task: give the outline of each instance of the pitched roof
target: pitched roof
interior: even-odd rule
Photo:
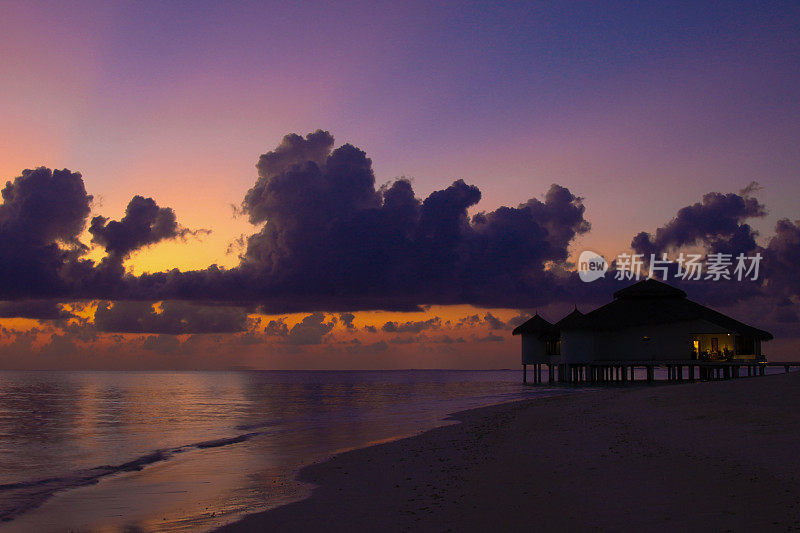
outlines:
[[[652,278],[648,278],[617,291],[613,295],[615,299],[622,298],[686,298],[687,294],[683,291],[658,280]]]
[[[543,333],[551,331],[554,325],[552,324],[537,314],[517,327],[512,331],[512,335],[528,334]]]
[[[560,329],[581,329],[606,330],[653,324],[659,324],[703,320],[742,335],[770,341],[773,337],[770,333],[748,325],[688,299],[685,292],[659,281],[652,279],[646,279],[614,293],[615,300],[584,315],[580,315],[577,309],[554,326]]]
[[[583,329],[591,326],[586,320],[586,316],[575,307],[573,311],[560,320],[555,324],[555,328],[560,329]]]

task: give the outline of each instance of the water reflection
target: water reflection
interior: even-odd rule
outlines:
[[[322,459],[338,451],[416,432],[438,425],[445,414],[461,409],[543,393],[542,389],[522,388],[518,372],[396,371],[392,372],[1,372],[0,378],[0,515],[15,518],[0,529],[28,531],[98,530],[192,530],[208,528],[230,521],[243,513],[278,505],[302,496],[307,489],[291,481],[296,467]]]

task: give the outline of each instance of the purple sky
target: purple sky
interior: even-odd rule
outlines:
[[[204,268],[213,263],[234,267],[238,257],[225,252],[237,236],[255,231],[244,217],[233,218],[230,205],[238,205],[257,177],[254,167],[259,155],[275,148],[286,133],[306,134],[319,128],[332,132],[338,145],[348,142],[364,150],[372,160],[378,186],[400,176],[410,178],[420,199],[460,178],[481,188],[482,200],[470,213],[520,204],[558,183],[582,198],[593,229],[570,244],[572,257],[587,247],[610,256],[629,249],[631,238],[640,231],[653,231],[709,191],[736,192],[755,180],[764,188],[757,194],[769,215],[752,221],[764,246],[779,218],[799,218],[800,178],[800,8],[796,2],[502,2],[362,2],[336,3],[236,2],[3,2],[0,20],[0,172],[7,181],[38,165],[81,171],[88,193],[94,195],[93,213],[119,219],[132,195],[141,194],[174,209],[184,227],[214,230],[204,238],[164,242],[132,254],[125,266],[135,272]]]

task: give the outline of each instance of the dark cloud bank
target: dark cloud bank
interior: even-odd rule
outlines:
[[[130,301],[115,312],[101,305],[99,322],[104,330],[175,333],[184,330],[234,331],[246,324],[243,312],[233,312],[230,318],[198,311],[198,306],[171,304],[155,314],[148,301],[175,300],[220,304],[272,313],[361,310],[365,309],[414,310],[428,304],[470,304],[486,307],[530,308],[558,301],[603,301],[620,285],[610,278],[583,285],[565,263],[572,240],[590,229],[581,199],[562,186],[553,184],[542,199],[530,198],[518,206],[468,214],[482,197],[478,188],[459,180],[423,199],[416,198],[410,182],[402,178],[377,188],[371,162],[364,152],[348,143],[335,149],[332,135],[320,130],[304,137],[289,134],[276,149],[261,156],[257,162],[258,178],[241,203],[241,213],[260,229],[246,239],[239,266],[227,270],[216,266],[197,271],[173,271],[135,276],[125,272],[123,263],[133,252],[149,245],[198,233],[180,226],[173,210],[143,196],[134,196],[120,221],[97,216],[88,221],[92,200],[79,173],[43,168],[27,170],[3,187],[0,209],[0,299],[14,301],[0,306],[0,316],[59,317],[59,309],[46,302],[91,299]],[[800,296],[800,284],[793,268],[800,263],[800,223],[782,219],[765,247],[759,246],[747,221],[767,213],[751,186],[735,194],[708,193],[699,203],[680,209],[674,219],[651,234],[643,232],[633,237],[633,250],[648,255],[693,246],[728,253],[763,253],[763,281],[734,292],[729,298],[771,298],[784,304]],[[312,344],[333,326],[315,313],[294,334],[279,322],[268,325],[268,333],[286,336],[296,344]],[[84,258],[89,247],[79,239],[87,224],[92,243],[103,248],[107,255],[97,264]],[[412,331],[419,325],[390,323],[383,330]],[[695,283],[689,287],[690,295],[701,288],[712,284]],[[176,318],[181,313],[192,327]]]
[[[423,304],[470,303],[491,306],[518,306],[549,297],[558,287],[544,266],[566,260],[571,239],[589,229],[581,199],[562,187],[553,184],[543,201],[533,198],[515,208],[503,207],[488,213],[467,214],[482,198],[479,189],[460,180],[422,200],[415,196],[409,181],[400,179],[377,189],[371,163],[364,152],[348,144],[335,149],[332,135],[319,130],[305,137],[289,134],[275,150],[261,156],[257,164],[258,178],[243,200],[241,210],[261,230],[247,238],[239,267],[228,269],[213,267],[199,271],[173,271],[136,277],[124,272],[123,261],[134,251],[163,240],[184,237],[191,231],[180,226],[172,209],[160,207],[151,199],[135,195],[120,221],[95,215],[88,226],[91,242],[104,248],[107,254],[97,265],[83,258],[87,248],[79,239],[88,219],[92,197],[86,193],[80,174],[43,168],[25,172],[3,188],[4,203],[0,208],[1,269],[0,294],[4,299],[33,298],[96,298],[116,300],[200,300],[259,306],[269,312],[375,309],[411,310]]]

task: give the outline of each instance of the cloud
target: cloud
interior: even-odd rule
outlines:
[[[754,241],[757,234],[745,221],[750,218],[763,217],[766,213],[766,207],[751,195],[761,189],[754,181],[737,194],[713,192],[706,194],[702,201],[680,209],[671,221],[657,230],[655,236],[642,232],[632,240],[634,251],[641,253],[660,253],[669,249],[679,250],[683,247],[703,246],[708,254],[715,253],[731,254],[732,264],[730,269],[731,279],[681,281],[675,277],[676,271],[673,264],[668,281],[686,290],[691,298],[721,310],[728,309],[731,314],[744,321],[772,331],[787,331],[784,324],[795,324],[798,320],[798,300],[800,296],[800,279],[796,274],[796,265],[800,264],[800,222],[782,218],[776,223],[775,232],[764,247]],[[739,253],[749,258],[761,256],[757,279],[739,281],[733,272]]]
[[[760,218],[766,215],[766,207],[749,194],[759,189],[756,183],[752,183],[738,194],[711,192],[703,196],[702,201],[680,209],[670,222],[656,230],[655,236],[646,232],[641,232],[634,237],[631,244],[633,250],[648,257],[652,254],[658,254],[685,246],[704,245],[712,252],[735,253],[746,253],[754,249],[756,233],[743,221],[752,218]]]
[[[150,276],[147,284],[171,292],[170,297],[188,297],[187,285],[205,284],[212,299],[223,292],[234,298],[260,298],[266,312],[375,309],[413,310],[426,303],[454,303],[509,304],[542,296],[549,277],[544,268],[549,262],[566,260],[571,239],[589,229],[581,199],[559,185],[553,185],[542,200],[530,199],[516,208],[504,208],[470,217],[467,211],[480,201],[481,192],[461,179],[423,199],[416,198],[410,182],[402,178],[377,189],[371,161],[362,150],[348,144],[335,149],[332,135],[319,130],[304,137],[289,134],[276,149],[261,156],[257,165],[258,179],[242,201],[241,212],[262,228],[247,239],[240,266],[230,271]],[[214,291],[214,287],[225,284],[229,291]],[[245,293],[235,287],[248,287]]]
[[[482,337],[473,336],[473,340],[477,342],[501,342],[507,340],[507,337],[501,336],[495,334],[491,332],[487,335]]]
[[[0,318],[24,318],[40,320],[61,320],[70,318],[74,315],[67,311],[58,303],[54,301],[44,300],[21,300],[19,301],[10,301],[0,302]]]
[[[288,325],[286,324],[285,319],[281,318],[279,319],[271,320],[265,328],[266,335],[270,336],[283,337],[287,337],[289,333]]]
[[[180,346],[180,341],[173,335],[167,335],[162,334],[158,335],[150,335],[146,337],[142,343],[142,347],[147,350],[155,351],[160,353],[171,354],[176,352]]]
[[[528,309],[555,302],[601,302],[623,283],[606,278],[591,284],[581,283],[569,269],[569,246],[590,229],[582,199],[558,184],[551,185],[542,198],[527,198],[516,206],[479,211],[480,189],[460,179],[419,199],[409,181],[401,178],[377,187],[370,157],[350,143],[336,148],[332,134],[318,130],[303,137],[293,134],[258,159],[256,181],[244,196],[239,210],[258,228],[243,241],[239,265],[227,269],[213,265],[203,270],[161,272],[137,276],[123,273],[122,262],[134,251],[167,239],[183,238],[192,233],[180,225],[173,210],[143,196],[135,196],[119,221],[96,215],[88,228],[92,241],[107,252],[99,265],[84,258],[88,248],[80,239],[90,213],[92,197],[86,193],[81,175],[68,170],[28,169],[3,187],[0,213],[0,297],[5,300],[66,301],[97,299],[117,301],[99,307],[95,325],[99,331],[175,334],[245,331],[247,309],[272,314],[295,312],[312,313],[291,328],[281,319],[268,323],[263,332],[295,346],[321,343],[339,319],[348,331],[355,331],[353,311],[379,309],[403,311],[424,309],[426,305],[471,304],[479,307]],[[800,289],[795,279],[800,223],[781,219],[766,246],[759,246],[749,220],[765,216],[766,208],[756,197],[758,185],[752,183],[737,193],[709,192],[697,203],[679,209],[675,217],[653,233],[641,232],[630,243],[635,252],[648,254],[701,245],[711,252],[764,254],[764,282],[727,292],[731,301],[760,297],[797,299]],[[14,309],[0,307],[0,315],[60,316],[50,304],[20,304]],[[382,331],[415,334],[442,326],[434,321],[386,322]],[[505,322],[488,312],[481,320],[493,331],[507,329],[524,319],[521,315]],[[719,291],[719,285],[699,284],[689,290],[696,295]],[[474,320],[468,316],[454,327],[467,327]],[[784,304],[781,315],[785,321],[793,316]],[[164,301],[159,311],[147,302]],[[326,320],[324,312],[341,313]]]
[[[335,325],[334,319],[326,323],[324,313],[314,313],[305,317],[290,329],[287,337],[290,344],[297,345],[310,345],[321,344],[325,336],[332,330]]]
[[[419,337],[412,335],[400,335],[389,338],[389,342],[393,344],[414,344],[419,342]]]
[[[446,344],[465,343],[466,341],[461,337],[454,338],[448,335],[435,335],[433,336],[427,336],[421,340],[428,343],[441,344]]]
[[[0,252],[0,275],[15,282],[0,283],[0,297],[8,299],[53,297],[151,301],[168,300],[195,300],[261,307],[264,313],[332,311],[345,312],[370,309],[419,310],[424,304],[466,304],[519,307],[547,301],[559,295],[549,265],[565,261],[573,238],[589,230],[581,199],[562,186],[552,185],[542,199],[530,198],[519,205],[468,215],[481,199],[480,189],[459,179],[423,199],[417,198],[409,181],[402,178],[377,188],[371,161],[363,151],[349,144],[335,148],[332,134],[320,130],[303,137],[293,134],[258,159],[256,183],[245,195],[239,211],[260,228],[244,240],[239,265],[229,269],[213,266],[202,270],[184,272],[174,270],[136,276],[125,274],[121,263],[134,251],[167,239],[181,238],[193,233],[179,225],[173,210],[143,196],[134,196],[120,221],[96,215],[88,228],[93,243],[103,247],[107,254],[98,265],[82,257],[88,249],[79,238],[89,216],[91,197],[86,193],[80,174],[42,168],[24,172],[3,190],[4,202],[0,208],[0,236],[5,244]]]
[[[496,317],[490,313],[487,313],[484,318],[484,319],[488,325],[490,330],[497,330],[506,328],[506,323]]]
[[[366,344],[361,343],[358,339],[354,339],[345,348],[348,353],[353,354],[374,354],[387,351],[389,346],[387,342],[382,340],[377,342]]]
[[[526,314],[522,313],[514,316],[507,321],[504,321],[488,311],[483,318],[476,314],[459,319],[455,325],[455,329],[466,328],[472,328],[485,324],[489,330],[510,330],[514,328],[527,320],[530,316]]]
[[[797,271],[800,267],[800,220],[792,221],[788,219],[781,219],[776,223],[775,234],[770,239],[763,253],[764,273],[770,290],[778,294],[800,298],[800,275]]]
[[[153,199],[135,195],[126,208],[124,217],[118,221],[99,216],[92,218],[88,231],[92,236],[92,242],[103,246],[107,254],[100,265],[121,269],[122,263],[132,252],[143,247],[167,240],[211,232],[207,230],[191,230],[179,226],[175,213],[171,208],[159,207]]]
[[[243,331],[247,328],[247,315],[244,309],[238,307],[204,306],[189,302],[173,301],[166,301],[155,304],[150,302],[128,301],[100,302],[94,316],[95,327],[102,332],[137,333],[153,333],[174,335],[187,334],[232,333]]]
[[[28,298],[47,297],[69,292],[69,284],[62,278],[62,271],[65,264],[76,260],[87,249],[78,239],[89,213],[92,197],[86,193],[81,175],[65,169],[52,171],[43,167],[32,170],[25,170],[12,181],[7,182],[1,192],[3,201],[0,205],[0,298]]]
[[[351,313],[343,313],[339,315],[339,317],[345,327],[349,331],[354,331],[358,328],[354,325],[353,320],[355,319],[355,315]]]
[[[431,329],[439,329],[441,326],[441,319],[438,317],[433,317],[423,321],[410,321],[403,323],[399,323],[395,321],[386,322],[381,328],[381,331],[395,333],[404,333],[409,332],[414,333],[418,333],[424,330]]]
[[[481,319],[478,314],[474,314],[462,318],[458,320],[458,321],[455,325],[456,328],[471,327],[477,326],[481,323]]]
[[[505,325],[505,329],[513,330],[515,328],[528,320],[531,316],[527,314],[521,313],[513,317],[508,320]]]

